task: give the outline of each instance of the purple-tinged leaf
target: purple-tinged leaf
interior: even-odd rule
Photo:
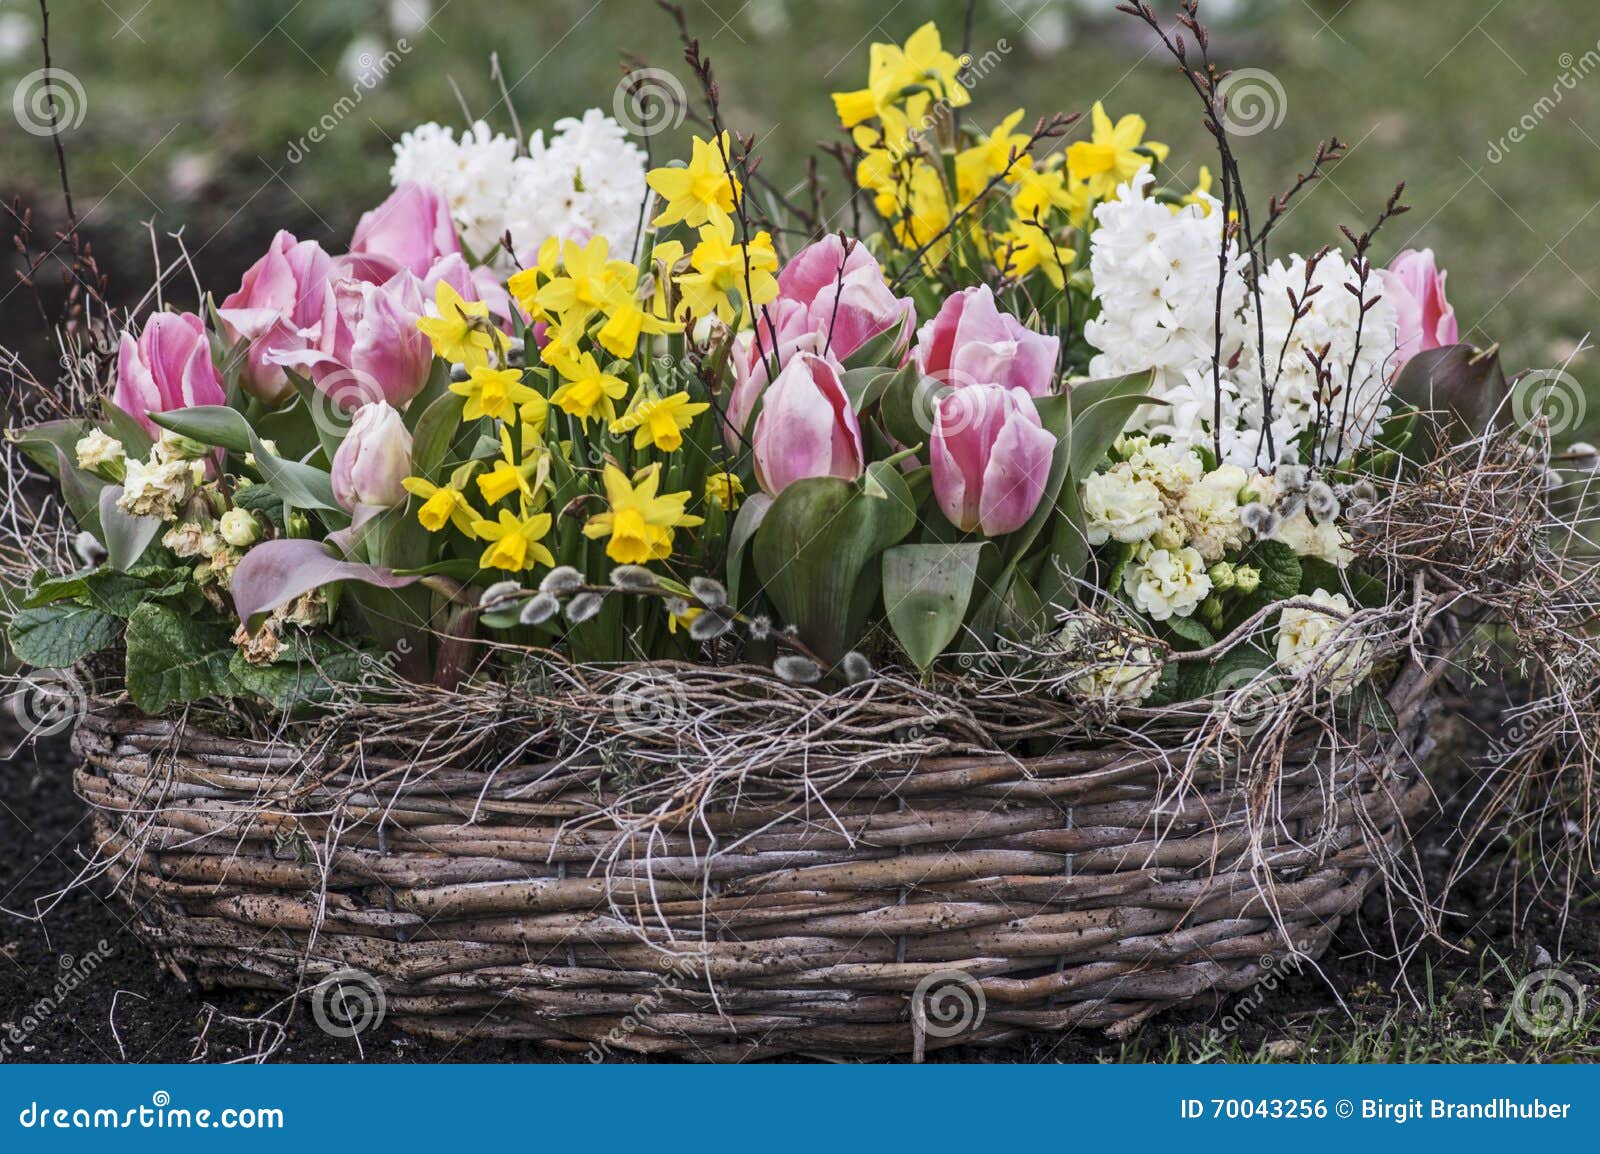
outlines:
[[[324,543],[309,539],[280,539],[261,543],[247,553],[234,572],[232,586],[236,610],[241,620],[251,625],[259,617],[305,593],[334,582],[353,581],[388,589],[404,587],[419,579],[414,576],[401,576],[390,570],[362,563],[345,561],[332,553]]]

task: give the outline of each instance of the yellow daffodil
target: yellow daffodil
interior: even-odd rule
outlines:
[[[683,444],[682,432],[692,424],[695,417],[709,409],[709,403],[691,403],[687,392],[681,391],[663,398],[641,395],[623,416],[609,424],[610,431],[615,434],[634,431],[633,447],[637,450],[650,445],[663,452],[674,452]]]
[[[705,500],[719,504],[725,512],[735,512],[739,506],[744,490],[742,482],[737,475],[727,471],[715,471],[707,475],[704,492]]]
[[[964,204],[975,200],[990,181],[1005,173],[1007,183],[1017,183],[1034,163],[1027,150],[1031,137],[1013,131],[1024,115],[1024,110],[1019,108],[1006,117],[996,129],[977,144],[958,153],[956,160],[958,195]]]
[[[530,437],[535,440],[542,438],[548,425],[549,404],[545,397],[536,391],[519,406],[519,419],[526,437]]]
[[[940,176],[932,166],[919,159],[913,163],[909,181],[893,194],[894,235],[903,248],[917,249],[940,235],[950,223],[951,211]],[[924,264],[931,268],[942,262],[949,249],[950,240],[947,235],[931,248],[924,258]]]
[[[544,500],[543,481],[548,471],[547,455],[536,447],[533,452],[526,452],[520,464],[513,452],[510,430],[503,427],[500,432],[502,457],[489,472],[478,476],[475,481],[485,502],[492,506],[513,493],[520,493],[523,505],[542,505]]]
[[[511,294],[528,314],[537,317],[544,316],[538,304],[538,293],[543,284],[558,276],[562,244],[560,238],[551,236],[540,245],[534,265],[519,271],[510,277],[507,286]]]
[[[569,415],[577,417],[586,424],[592,419],[615,420],[615,402],[626,395],[629,386],[624,380],[602,370],[592,353],[586,351],[574,357],[562,358],[553,362],[565,383],[551,395],[550,401]]]
[[[866,89],[832,94],[835,108],[843,127],[852,128],[874,118],[881,122],[886,146],[897,152],[903,151],[910,132],[928,128],[930,104],[935,100],[955,109],[970,103],[970,96],[958,75],[964,61],[944,51],[938,26],[930,21],[912,34],[903,47],[890,44],[873,44],[870,49],[868,83]]]
[[[651,170],[647,176],[647,185],[666,201],[665,209],[651,222],[658,228],[681,222],[694,229],[708,223],[727,225],[741,190],[738,180],[728,172],[723,156],[730,155],[728,134],[724,131],[715,143],[697,137],[693,140],[691,158],[686,167],[662,167]]]
[[[634,285],[615,285],[603,305],[608,318],[594,338],[601,347],[620,359],[631,359],[636,351],[640,336],[682,332],[683,326],[645,311],[637,300]]]
[[[1066,172],[1059,167],[1044,169],[1031,169],[1022,173],[1015,185],[1011,203],[1013,212],[1019,221],[1047,220],[1054,210],[1064,211],[1072,224],[1081,225],[1086,221],[1089,200],[1087,182],[1069,181]]]
[[[541,542],[548,533],[552,519],[549,513],[538,513],[520,517],[507,510],[501,510],[496,521],[478,520],[474,524],[477,536],[490,543],[479,559],[480,567],[520,572],[540,563],[554,568],[555,560],[551,552]]]
[[[540,358],[545,364],[553,366],[576,358],[580,352],[580,345],[585,335],[585,327],[575,316],[548,324],[544,334],[545,343],[539,351]]]
[[[1193,204],[1201,206],[1205,214],[1209,215],[1211,208],[1210,193],[1213,181],[1212,175],[1208,167],[1203,165],[1199,171],[1196,184],[1191,192],[1181,198],[1180,205],[1171,206],[1174,213],[1178,212],[1180,207]]]
[[[1067,166],[1073,180],[1087,180],[1089,195],[1098,201],[1112,196],[1119,185],[1128,181],[1143,167],[1153,162],[1164,162],[1169,151],[1165,144],[1143,141],[1146,125],[1142,117],[1132,114],[1123,116],[1113,125],[1101,102],[1096,101],[1092,111],[1092,140],[1075,142],[1067,149]]]
[[[430,340],[436,355],[447,362],[458,362],[471,367],[487,366],[492,351],[497,349],[500,336],[490,317],[488,304],[481,301],[468,302],[446,281],[442,280],[437,284],[435,300],[438,316],[424,316],[418,319],[417,326]]]
[[[460,489],[453,486],[438,486],[420,477],[407,477],[401,483],[408,493],[423,499],[417,514],[419,522],[429,533],[441,531],[446,524],[452,524],[469,539],[477,536],[473,525],[479,517]]]
[[[679,527],[691,527],[703,524],[703,518],[686,514],[685,505],[691,495],[688,491],[658,496],[660,465],[655,463],[639,473],[636,486],[617,466],[607,464],[604,470],[603,481],[609,507],[607,512],[592,516],[583,528],[584,535],[591,539],[609,538],[605,553],[611,560],[624,564],[639,564],[671,556],[674,530]]]
[[[631,293],[637,281],[637,269],[630,262],[610,259],[608,239],[603,235],[596,235],[585,246],[569,240],[563,243],[561,249],[561,272],[537,290],[535,301],[541,312],[575,318],[584,325],[603,309],[607,300],[619,289]]]
[[[651,310],[657,317],[667,317],[673,315],[669,306],[670,288],[678,266],[685,256],[684,246],[677,240],[657,241],[652,251],[650,262],[654,283]]]
[[[496,420],[505,420],[515,408],[538,396],[536,391],[522,383],[522,371],[518,369],[493,369],[483,366],[470,368],[468,381],[449,384],[450,391],[466,398],[463,414],[465,420],[476,420],[486,416]]]
[[[675,635],[681,630],[687,630],[704,611],[703,607],[695,606],[686,606],[681,613],[669,613],[669,633]]]
[[[778,294],[777,270],[778,261],[769,236],[765,231],[758,233],[747,246],[734,243],[733,225],[729,222],[723,225],[707,224],[700,229],[700,241],[694,249],[691,260],[693,271],[679,276],[677,283],[683,298],[682,308],[696,318],[715,315],[728,324],[734,324],[736,312],[732,297],[735,293],[743,300],[746,289],[746,251],[748,247],[750,301],[745,302],[740,324],[749,318],[751,305],[758,307],[774,300]]]
[[[1036,270],[1042,271],[1055,289],[1060,290],[1064,287],[1065,276],[1076,254],[1071,246],[1059,244],[1046,227],[1034,221],[1017,220],[1013,229],[994,237],[999,255],[995,258],[1007,265],[1002,272],[1011,280],[1020,280]]]

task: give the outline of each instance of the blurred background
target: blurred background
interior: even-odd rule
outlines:
[[[226,294],[280,226],[340,250],[359,214],[386,195],[392,142],[418,121],[464,124],[463,106],[505,132],[513,127],[489,65],[496,51],[524,134],[593,105],[611,111],[622,51],[674,71],[692,91],[668,18],[649,0],[55,0],[50,5],[52,58],[63,76],[64,140],[78,213],[119,303],[137,301],[152,281],[151,237],[180,233],[208,289]],[[1564,363],[1600,315],[1600,5],[1575,0],[1204,0],[1215,56],[1228,67],[1261,69],[1266,106],[1238,149],[1258,205],[1295,178],[1323,136],[1338,134],[1352,149],[1286,220],[1278,252],[1338,242],[1337,226],[1368,221],[1401,178],[1414,211],[1388,228],[1378,246],[1381,261],[1404,246],[1436,249],[1467,339],[1504,344],[1509,367],[1551,368]],[[757,136],[765,173],[786,184],[802,177],[806,152],[838,134],[827,93],[863,85],[872,40],[903,40],[925,19],[940,21],[949,47],[960,45],[963,0],[684,0],[687,16],[720,75],[726,121]],[[1114,11],[1114,0],[978,0],[971,48],[992,63],[974,89],[973,121],[987,128],[1020,104],[1032,116],[1105,102],[1110,114],[1142,113],[1183,181],[1211,158],[1193,94],[1139,22]],[[53,145],[39,120],[40,14],[37,0],[0,0],[0,92],[12,95],[12,117],[0,119],[0,192],[36,210],[35,248],[47,250],[63,218]],[[0,343],[41,352],[37,309],[5,273]],[[40,287],[59,292],[59,268],[46,261]],[[1591,388],[1600,375],[1584,358],[1573,369]],[[828,185],[840,188],[837,168],[824,163]]]

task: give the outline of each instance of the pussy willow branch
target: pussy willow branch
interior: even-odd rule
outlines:
[[[48,99],[50,112],[51,136],[57,160],[59,176],[65,202],[69,231],[76,232],[78,222],[68,176],[67,162],[61,137],[58,115],[59,105],[54,95],[54,82],[50,44],[50,17],[47,0],[39,0],[41,23],[41,41],[43,56],[45,84],[50,91]]]

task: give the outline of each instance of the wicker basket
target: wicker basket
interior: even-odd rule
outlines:
[[[1290,954],[1319,955],[1404,842],[1406,821],[1424,805],[1432,677],[1407,668],[1389,695],[1400,723],[1330,756],[1284,763],[1264,837],[1260,785],[1248,772],[1202,774],[1172,790],[1169,761],[1155,754],[1076,747],[1047,757],[951,756],[864,770],[827,796],[724,799],[654,836],[648,858],[592,821],[607,786],[595,773],[558,772],[536,756],[492,772],[442,767],[419,774],[373,739],[340,756],[139,715],[118,699],[98,698],[77,733],[79,795],[91,806],[100,854],[157,952],[202,984],[313,996],[331,974],[358,970],[383,989],[389,1020],[418,1036],[532,1039],[592,1056],[627,1051],[719,1060],[788,1054],[903,1055],[949,1045],[998,1043],[1027,1032],[1100,1027],[1123,1033],[1162,1008],[1247,988]]]

